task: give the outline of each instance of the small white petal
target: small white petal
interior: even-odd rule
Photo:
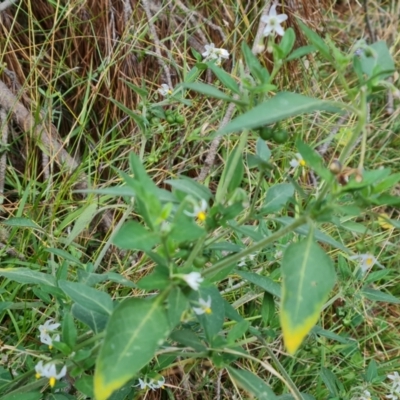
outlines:
[[[296,168],[300,165],[299,161],[296,159],[292,159],[289,163],[291,167]]]
[[[281,26],[281,24],[280,26],[279,24],[275,26],[275,31],[278,35],[283,36],[284,34],[284,30]]]

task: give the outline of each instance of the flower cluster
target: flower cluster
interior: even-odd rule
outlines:
[[[205,47],[206,51],[202,53],[202,55],[205,59],[206,61],[211,60],[216,60],[216,65],[221,65],[222,61],[222,59],[228,59],[229,57],[229,52],[226,50],[222,48],[216,48],[213,42],[208,45],[205,45]]]
[[[57,342],[60,341],[60,335],[58,334],[54,334],[54,332],[60,325],[60,323],[53,323],[54,319],[48,319],[43,325],[39,325],[40,337],[39,335],[41,343],[46,344],[50,347],[48,348],[51,349],[53,345],[53,342]]]
[[[143,378],[145,379],[139,379],[139,383],[136,385],[134,386],[140,386],[140,389],[144,389],[148,388],[152,390],[157,390],[155,389],[163,388],[165,383],[165,379],[166,378],[162,377],[156,381],[153,379],[147,379],[147,377]]]
[[[63,366],[60,372],[58,374],[55,363],[51,362],[44,365],[43,361],[39,361],[35,366],[36,376],[37,379],[44,377],[48,378],[50,387],[54,387],[56,380],[58,380],[65,376],[67,372],[67,367]]]

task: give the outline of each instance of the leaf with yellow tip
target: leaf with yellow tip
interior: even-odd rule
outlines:
[[[284,342],[287,349],[290,354],[294,354],[299,347],[306,336],[318,320],[321,309],[335,283],[335,273],[332,261],[328,256],[314,240],[310,234],[305,240],[289,245],[284,254],[282,262],[282,301],[280,313],[280,319],[283,332]]]
[[[163,342],[169,333],[170,327],[162,300],[158,297],[150,299],[128,299],[119,304],[115,309],[110,318],[106,330],[106,335],[99,354],[96,364],[94,379],[94,391],[96,400],[107,400],[115,390],[117,390],[137,375],[140,370],[151,361],[157,349]]]

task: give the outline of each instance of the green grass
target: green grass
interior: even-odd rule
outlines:
[[[97,273],[115,272],[134,283],[152,271],[155,263],[140,252],[125,253],[113,246],[101,253],[127,207],[123,199],[104,194],[75,194],[76,182],[83,178],[89,188],[101,189],[123,184],[117,170],[128,171],[128,155],[132,151],[140,155],[147,171],[158,186],[165,187],[164,181],[183,174],[195,178],[202,168],[212,136],[218,128],[227,107],[219,101],[192,94],[192,106],[181,104],[175,110],[185,117],[185,125],[169,124],[164,120],[141,133],[134,121],[109,100],[114,99],[140,114],[138,97],[120,79],[125,79],[150,91],[148,102],[157,103],[156,90],[163,81],[157,59],[148,55],[154,49],[143,10],[136,4],[133,13],[135,35],[124,25],[114,48],[113,32],[102,30],[107,13],[85,20],[77,14],[78,4],[59,5],[57,14],[40,10],[44,3],[26,1],[7,10],[8,15],[18,15],[3,31],[0,58],[16,74],[28,108],[39,119],[40,111],[47,126],[53,123],[69,154],[80,160],[78,169],[71,174],[68,167],[54,153],[46,160],[33,134],[16,131],[10,136],[2,218],[0,268],[25,267],[74,281],[89,264],[101,260]],[[225,297],[250,324],[261,329],[264,335],[261,341],[248,332],[241,337],[243,347],[254,357],[269,363],[280,372],[286,371],[299,390],[312,394],[317,400],[330,398],[328,370],[336,376],[341,394],[336,398],[353,399],[367,389],[379,400],[388,393],[387,374],[400,369],[400,344],[398,329],[400,316],[398,304],[370,301],[360,295],[362,283],[400,298],[398,229],[384,229],[377,222],[378,215],[385,211],[394,221],[399,219],[398,209],[389,206],[372,208],[365,214],[340,217],[353,224],[339,228],[324,223],[323,230],[355,252],[372,252],[386,270],[375,269],[360,280],[353,275],[355,264],[345,259],[339,250],[326,247],[335,263],[339,279],[318,323],[322,328],[341,337],[343,342],[321,335],[310,334],[294,357],[289,356],[283,346],[277,309],[263,322],[263,291],[234,274],[219,285]],[[0,278],[0,342],[3,356],[0,366],[0,389],[10,375],[16,377],[32,371],[37,361],[50,355],[62,356],[61,349],[47,350],[38,339],[38,326],[51,317],[61,318],[62,311],[54,293],[39,285],[23,284]],[[214,357],[207,360],[180,357],[162,370],[167,383],[164,391],[135,394],[136,398],[233,398],[249,398],[247,393],[233,384],[227,371],[220,368]],[[295,140],[300,137],[314,149],[323,144],[335,124],[335,119],[315,115],[292,118],[281,125],[291,133],[289,141],[281,145],[269,142],[274,169],[261,183],[257,205],[262,204],[270,185],[289,181],[289,163],[296,153]],[[397,109],[391,116],[386,116],[386,95],[380,95],[372,103],[365,157],[365,169],[388,167],[398,173],[400,134]],[[277,77],[280,90],[291,90],[311,96],[339,100],[346,97],[336,72],[320,63],[318,57],[310,57],[308,70],[299,62]],[[256,8],[250,10],[243,20],[241,7],[234,2],[227,4],[224,18],[216,11],[214,2],[204,2],[201,12],[222,28],[228,38],[221,46],[237,49],[231,59],[240,60],[240,41],[250,40],[256,29]],[[169,29],[160,21],[159,33],[163,45],[170,46],[163,59],[175,73],[174,84],[184,76],[186,64],[194,65],[189,39],[195,29],[185,26]],[[364,29],[363,17],[354,10],[346,16],[329,12],[325,17],[326,27],[339,48],[345,51]],[[292,235],[257,253],[256,264],[248,267],[279,282],[281,277],[278,253],[293,239]],[[393,30],[399,19],[391,8],[396,2],[381,2],[388,15],[373,1],[370,10],[372,20],[385,19],[389,33],[382,38],[390,41],[393,55],[397,55],[400,38]],[[228,156],[239,139],[239,134],[223,137],[216,161],[205,183],[214,194]],[[239,358],[233,364],[257,374],[278,394],[288,393],[287,388],[254,360]],[[143,295],[144,291],[106,280],[97,286],[117,300]],[[293,178],[307,196],[300,203],[306,206],[315,190],[306,171],[298,171]],[[250,195],[255,193],[259,178],[257,171],[246,166],[242,186]],[[254,241],[219,227],[215,234],[218,238],[235,243]],[[335,137],[323,157],[326,164],[341,154],[343,147]],[[373,383],[366,383],[364,377],[374,360],[377,364],[378,376]],[[95,203],[100,212],[84,224],[82,215]],[[245,153],[254,154],[257,134],[251,131]],[[358,145],[348,159],[348,164],[356,168],[361,153]],[[221,38],[201,21],[205,36],[216,43]],[[69,398],[86,398],[69,383]],[[66,251],[80,262],[69,261],[51,249]],[[83,225],[73,241],[68,240],[78,220]],[[355,120],[345,121],[341,130],[354,128]],[[11,226],[6,223],[13,218],[21,218],[19,226]],[[275,230],[274,222],[266,218],[265,229]],[[88,330],[83,324],[77,323],[79,335]],[[225,255],[214,249],[211,256],[218,259]],[[101,222],[104,212],[108,213],[110,223]],[[223,327],[225,334],[232,327],[228,321]],[[297,215],[300,209],[292,209],[287,214]],[[88,376],[94,372],[90,364],[86,370]],[[25,383],[34,384],[33,374]],[[271,358],[271,351],[282,366]],[[221,18],[228,21],[229,29]]]

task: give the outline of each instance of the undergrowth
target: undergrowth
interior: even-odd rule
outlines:
[[[279,34],[267,35],[253,60],[243,43],[261,45],[258,29],[264,2],[205,1],[198,5],[174,1],[161,5],[148,1],[37,1],[23,0],[1,12],[1,76],[17,102],[27,108],[36,125],[24,124],[13,109],[0,100],[2,135],[0,182],[3,186],[0,240],[0,320],[0,397],[6,399],[126,399],[131,398],[194,399],[253,398],[264,399],[371,399],[398,398],[400,286],[398,275],[399,122],[398,99],[399,6],[396,1],[367,1],[367,8],[345,2],[297,1],[298,6],[277,6],[278,13],[290,17],[284,22],[286,49]],[[284,304],[304,276],[288,284],[290,274],[296,275],[303,262],[309,269],[306,274],[311,286],[322,286],[321,292],[294,317],[293,304]],[[303,96],[299,102],[317,99],[305,112],[291,112],[299,100],[285,97],[287,115],[269,112],[281,91]],[[229,51],[229,58],[201,54],[209,42]],[[206,160],[217,137],[219,150],[210,164]],[[381,70],[368,70],[369,58],[375,59]],[[59,147],[40,139],[48,131]],[[225,121],[231,103],[236,102],[235,113]],[[296,298],[299,303],[309,294],[306,289]],[[265,103],[260,115],[250,113]],[[387,70],[388,58],[394,59],[394,67]],[[6,173],[1,172],[4,159],[8,161]],[[368,47],[379,40],[384,47]],[[206,171],[204,181],[196,181]]]

